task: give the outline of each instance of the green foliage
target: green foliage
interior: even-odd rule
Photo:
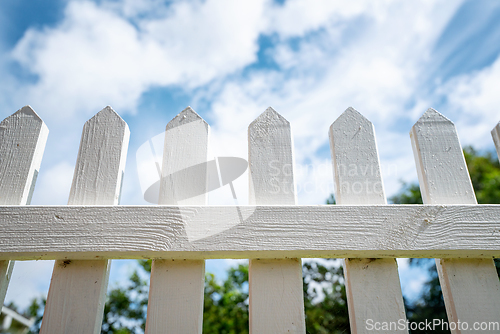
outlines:
[[[240,265],[235,268],[229,268],[228,273],[228,278],[221,284],[218,283],[214,275],[210,273],[206,275],[205,286],[204,312],[203,323],[203,333],[212,334],[218,334],[216,333],[227,334],[248,333],[248,323],[249,319],[248,314],[248,265]]]
[[[414,183],[409,184],[401,180],[401,189],[399,193],[389,198],[389,201],[394,204],[423,204],[422,200],[419,185]]]
[[[139,272],[135,271],[129,279],[129,286],[125,288],[119,287],[111,290],[108,294],[108,299],[105,305],[103,321],[101,333],[110,334],[131,334],[142,333],[145,328],[146,311],[148,294],[148,288],[147,281],[140,278]]]
[[[407,317],[409,321],[420,323],[420,322],[431,321],[434,319],[440,319],[443,321],[448,321],[444,303],[443,297],[435,264],[434,259],[411,259],[413,265],[418,264],[424,267],[428,266],[429,280],[425,283],[421,298],[413,303],[409,303],[405,299],[405,305],[407,312]],[[432,333],[450,333],[449,331],[436,327]],[[411,334],[418,333],[428,333],[424,330],[411,330]]]
[[[330,333],[335,334],[350,333],[347,304],[346,293],[343,276],[343,268],[330,259],[319,262],[315,261],[306,262],[303,264],[304,290],[304,299],[306,319],[306,332],[312,334],[325,334]],[[328,262],[328,266],[323,265],[322,262]]]
[[[326,200],[326,204],[328,204],[332,205],[336,204],[335,198],[333,194],[331,194],[329,198]]]
[[[30,328],[29,334],[31,334],[38,333],[41,325],[41,323],[43,316],[43,311],[45,307],[46,303],[46,298],[34,298],[28,308],[26,313],[29,318],[34,317],[35,319],[34,325]]]
[[[479,204],[500,204],[500,165],[498,159],[494,158],[493,154],[489,152],[481,155],[470,146],[464,149],[464,154],[477,199]]]
[[[325,260],[328,266],[315,262],[305,263],[303,267],[304,283],[304,292],[307,333],[315,334],[334,333],[350,333],[349,328],[347,305],[343,279],[342,268],[335,264],[330,260]],[[240,264],[236,267],[229,268],[227,272],[227,279],[220,283],[213,274],[206,273],[205,286],[203,328],[203,333],[210,334],[240,334],[248,333],[249,320],[248,313],[248,266]],[[137,271],[130,278],[131,284],[127,289],[119,288],[114,289],[108,294],[102,332],[118,334],[140,333],[144,329],[146,316],[147,294],[147,283],[139,278]],[[145,273],[151,272],[151,260],[140,260],[140,264]]]

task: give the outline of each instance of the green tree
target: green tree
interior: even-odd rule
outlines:
[[[127,288],[118,287],[111,290],[108,294],[108,298],[105,306],[101,333],[110,334],[134,334],[144,332],[147,308],[148,288],[147,280],[142,279],[136,270],[129,278],[129,284]],[[143,272],[150,272],[151,268],[151,261],[140,260],[141,268]]]
[[[34,317],[35,319],[34,325],[30,329],[29,334],[30,334],[38,333],[40,328],[43,315],[43,311],[46,304],[46,298],[40,297],[42,298],[34,298],[31,303],[26,312],[26,314],[30,317]]]
[[[229,268],[227,273],[229,277],[220,285],[213,274],[207,274],[205,285],[204,313],[203,322],[203,333],[215,334],[219,333],[224,334],[229,334],[248,333],[248,323],[249,319],[248,314],[248,266],[240,264],[236,267]]]
[[[500,203],[500,165],[498,161],[491,152],[481,153],[469,146],[464,149],[464,155],[471,179],[477,200],[479,204],[496,204]],[[424,285],[423,293],[420,299],[413,303],[406,302],[408,320],[418,322],[427,320],[438,319],[448,320],[447,319],[443,298],[436,267],[432,259],[409,259],[412,265],[428,266],[429,278]],[[398,194],[390,198],[390,201],[395,204],[421,204],[422,200],[419,185],[415,183],[408,184],[403,182],[402,187]],[[495,258],[495,264],[500,277],[500,261]],[[433,333],[449,333],[449,331],[433,331]],[[425,331],[412,331],[412,333],[425,333]]]
[[[204,314],[203,333],[218,333],[225,334],[248,333],[248,266],[240,265],[235,268],[228,268],[227,279],[220,285],[213,274],[207,273],[205,281]],[[129,286],[125,288],[121,287],[111,290],[108,294],[102,326],[102,333],[111,334],[131,334],[142,333],[145,328],[148,294],[148,284],[146,279],[141,279],[141,277],[149,275],[151,271],[151,260],[140,260],[140,272],[134,272],[129,279]]]
[[[342,267],[333,259],[319,261],[311,261],[305,262],[303,266],[304,288],[304,300],[306,320],[306,333],[325,334],[329,333],[333,334],[350,333],[346,294]]]
[[[306,317],[307,333],[315,334],[334,333],[332,334],[350,333],[349,328],[347,305],[342,269],[335,260],[324,260],[320,263],[313,261],[306,262],[303,267],[305,311]],[[248,265],[241,265],[229,268],[227,272],[227,278],[220,283],[213,274],[207,273],[205,283],[203,333],[210,334],[233,334],[248,333]],[[118,334],[139,333],[143,331],[145,326],[147,299],[147,281],[139,279],[140,275],[136,271],[130,278],[131,283],[128,288],[115,288],[109,294],[105,309],[102,332]],[[141,260],[141,266],[142,274],[151,272],[151,261]]]

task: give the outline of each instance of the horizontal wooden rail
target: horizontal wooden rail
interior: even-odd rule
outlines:
[[[123,259],[146,258],[181,259],[239,258],[301,258],[314,257],[363,258],[396,257],[483,258],[500,257],[500,205],[390,205],[344,206],[329,205],[313,206],[281,206],[30,206],[0,206],[0,260],[63,259]]]

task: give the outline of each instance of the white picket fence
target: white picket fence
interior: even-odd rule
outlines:
[[[179,175],[161,179],[159,206],[118,206],[129,138],[129,127],[110,107],[106,107],[84,125],[68,206],[23,206],[30,202],[49,130],[39,116],[27,105],[0,123],[0,297],[3,302],[14,260],[56,259],[42,325],[41,333],[99,333],[103,314],[110,259],[154,259],[152,267],[146,333],[202,333],[205,258],[250,258],[249,305],[251,333],[305,333],[301,257],[345,258],[345,276],[352,333],[371,333],[365,322],[399,322],[405,315],[396,261],[397,257],[435,257],[450,322],[468,322],[469,330],[456,330],[452,333],[469,333],[473,323],[500,321],[500,285],[492,258],[500,256],[500,205],[477,205],[454,123],[430,108],[413,127],[410,134],[423,198],[425,205],[387,205],[382,182],[373,124],[350,107],[332,125],[329,132],[338,205],[297,206],[293,172],[293,148],[290,124],[270,107],[249,126],[250,205],[238,207],[236,215],[234,206],[208,206],[206,200],[206,178],[192,179],[175,172],[207,161],[209,125],[188,107],[167,124],[162,175]],[[192,186],[199,193],[180,206],[175,201]],[[500,152],[500,123],[492,131],[496,147]],[[366,170],[370,173],[352,173],[352,169]],[[390,330],[385,333],[402,333],[408,330]],[[276,174],[275,167],[289,172]]]

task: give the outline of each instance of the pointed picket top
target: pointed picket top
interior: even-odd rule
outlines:
[[[92,117],[84,125],[68,204],[91,205],[114,205],[119,204],[121,189],[130,134],[128,124],[108,105]]]
[[[118,113],[110,106],[107,106],[97,113],[84,124],[91,124],[95,122],[115,122],[123,124],[123,127],[129,127],[126,123]]]
[[[413,126],[410,134],[423,201],[429,204],[473,204],[477,203],[467,167],[455,126],[451,121],[430,107],[424,114]]]
[[[207,194],[207,177],[208,144],[210,127],[206,121],[194,111],[191,107],[187,107],[171,120],[166,127],[162,168],[162,176],[160,183],[159,204],[175,205],[180,204],[179,200],[182,200],[182,204],[201,205],[206,204]],[[176,173],[198,165],[193,173]]]
[[[25,106],[3,120],[0,124],[0,205],[19,205],[30,204],[49,131],[44,122],[30,106]],[[3,304],[5,296],[14,265],[14,261],[0,261],[0,304]]]
[[[273,108],[269,107],[250,124],[248,128],[249,157],[250,183],[250,204],[296,204],[296,193],[293,172],[293,144],[290,123],[278,113]]]
[[[453,124],[453,122],[445,116],[434,109],[432,108],[428,108],[425,113],[421,116],[417,122],[417,123],[436,122],[440,121],[447,122]]]
[[[208,129],[209,126],[207,122],[197,113],[189,106],[186,108],[177,115],[167,124],[166,129],[167,130],[169,130],[179,126],[188,124],[189,123],[197,121],[202,123]]]
[[[420,133],[423,135],[430,134],[435,132],[435,127],[438,126],[442,129],[446,129],[450,134],[455,133],[456,137],[456,129],[454,123],[449,119],[439,112],[432,108],[429,108],[417,121],[413,126],[410,132],[410,137],[415,133]]]
[[[330,145],[336,189],[336,200],[338,204],[386,204],[386,200],[382,180],[378,153],[373,124],[361,114],[353,108],[349,106],[330,127],[329,131]]]
[[[372,123],[354,108],[352,107],[348,107],[331,125],[330,129],[334,128],[332,129],[342,128],[346,123],[366,125],[371,125]]]
[[[27,123],[31,123],[39,125],[35,128],[38,129],[46,126],[41,118],[30,105],[26,105],[11,115],[5,118],[0,124],[0,129],[4,129],[8,128],[12,129],[17,125],[20,129],[26,126],[31,126]],[[48,131],[48,129],[45,130]]]
[[[499,160],[500,158],[500,121],[492,130],[491,132],[496,149]]]
[[[248,128],[249,142],[250,144],[250,135],[254,141],[262,140],[264,141],[269,140],[269,137],[276,135],[276,133],[283,130],[286,132],[290,132],[290,122],[270,106],[265,111],[260,114],[253,122],[251,122]]]
[[[40,117],[30,105],[27,105],[18,110],[13,114],[5,119],[4,121],[6,120],[17,116],[18,117],[31,117],[36,121],[43,123],[43,121]]]
[[[269,123],[280,124],[278,123],[284,124],[289,126],[290,125],[289,121],[284,118],[284,117],[271,107],[269,107],[263,112],[249,125],[249,129],[254,127],[261,123]]]
[[[49,131],[46,125],[36,112],[29,106],[25,106],[3,120],[0,124],[0,204],[5,205],[14,205],[29,204],[31,199],[46,143]]]

